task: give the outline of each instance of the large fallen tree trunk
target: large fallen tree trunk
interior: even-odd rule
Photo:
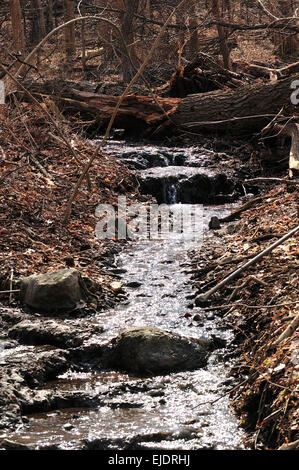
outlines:
[[[291,83],[299,79],[299,74],[295,74],[283,80],[277,81],[267,84],[261,84],[247,85],[239,88],[233,91],[216,91],[203,94],[196,94],[190,95],[181,100],[176,110],[171,117],[176,124],[186,129],[194,131],[201,131],[205,130],[214,131],[225,131],[236,134],[244,133],[248,134],[260,130],[268,124],[277,114],[283,106],[288,106],[295,114],[295,106],[291,102],[291,93],[292,95]]]
[[[117,115],[117,121],[123,121],[128,127],[130,119],[142,121],[147,124],[160,124],[163,119],[167,119],[167,115],[171,114],[177,106],[180,99],[176,98],[154,98],[146,96],[134,95],[127,95],[122,102]],[[87,92],[83,92],[76,90],[72,90],[76,99],[75,106],[78,110],[87,108],[89,111],[99,115],[102,120],[110,119],[119,98],[118,96],[105,95]],[[71,100],[69,100],[69,106],[72,106]]]
[[[283,79],[267,84],[257,84],[241,86],[235,90],[224,91],[220,90],[204,93],[188,95],[185,99],[175,98],[165,98],[146,96],[135,94],[125,97],[118,112],[115,124],[126,129],[135,129],[141,128],[150,131],[163,128],[168,123],[173,123],[181,128],[196,131],[218,131],[236,134],[251,134],[262,129],[269,124],[284,106],[288,108],[288,113],[296,115],[296,106],[292,105],[291,98],[294,88],[290,88],[293,81],[299,80],[299,73]],[[36,97],[50,96],[65,115],[78,115],[86,120],[92,119],[97,123],[104,125],[109,121],[119,97],[110,95],[96,93],[97,85],[86,82],[72,82],[64,80],[54,80],[56,81],[35,82],[23,83]]]
[[[48,97],[56,104],[65,116],[77,116],[86,121],[92,120],[98,125],[104,125],[108,123],[113,113],[120,96],[97,93],[98,84],[90,82],[76,82],[68,80],[58,79],[59,80],[31,81],[24,81],[24,85],[36,98],[41,99]],[[124,97],[117,114],[115,121],[116,126],[128,129],[137,129],[141,127],[144,130],[154,130],[164,122],[170,122],[167,117],[174,112],[181,98],[172,98],[168,97],[162,98],[132,94]]]

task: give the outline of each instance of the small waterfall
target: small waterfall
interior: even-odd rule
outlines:
[[[177,200],[177,189],[175,184],[173,183],[172,183],[167,186],[167,198],[166,202],[171,205],[172,204],[176,204]]]

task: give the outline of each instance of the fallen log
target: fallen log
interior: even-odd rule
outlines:
[[[119,109],[117,117],[118,121],[132,119],[143,121],[147,124],[159,124],[169,115],[174,112],[180,99],[176,98],[162,98],[156,97],[156,103],[152,97],[136,95],[127,95],[124,99]],[[72,91],[75,97],[82,103],[88,106],[89,111],[96,113],[104,120],[110,118],[118,101],[118,97],[109,95],[105,95],[87,92],[83,92],[73,89]],[[128,125],[128,120],[126,124]]]
[[[230,89],[234,89],[244,85],[248,80],[248,76],[230,71],[224,68],[217,63],[215,59],[204,53],[200,53],[194,61],[183,67],[178,67],[171,77],[168,87],[162,86],[161,89],[167,91],[167,96],[183,98],[190,94],[199,93],[205,93],[209,91]]]
[[[299,73],[286,78],[266,84],[255,84],[240,86],[236,89],[226,91],[220,90],[189,95],[185,98],[158,97],[154,98],[135,93],[125,97],[117,114],[116,125],[128,129],[135,129],[140,126],[144,129],[154,131],[169,122],[166,117],[170,117],[172,123],[180,128],[195,131],[224,132],[234,134],[251,134],[262,129],[275,118],[283,106],[289,105],[288,113],[296,114],[295,110],[296,106],[291,104],[291,83],[299,79]],[[98,123],[105,124],[111,117],[119,97],[117,96],[96,93],[97,85],[89,82],[74,82],[63,80],[54,80],[41,82],[24,82],[24,86],[29,89],[31,93],[38,97],[36,94],[50,96],[60,108],[64,114],[69,115],[79,114],[81,118],[94,119]],[[291,133],[291,128],[286,128]]]
[[[250,134],[254,132],[259,131],[269,123],[277,114],[283,106],[289,105],[290,109],[295,111],[295,106],[291,102],[291,83],[299,78],[299,73],[281,80],[265,84],[255,84],[242,86],[233,91],[215,91],[202,94],[196,94],[190,95],[180,101],[176,110],[171,116],[175,124],[188,130],[197,131],[218,131],[236,134]]]
[[[59,80],[31,81],[24,81],[24,85],[36,98],[43,99],[49,95],[65,116],[75,115],[79,115],[82,120],[87,120],[94,119],[95,123],[103,125],[107,124],[112,116],[117,103],[120,97],[118,96],[95,93],[99,85],[95,83],[82,81],[77,83],[69,80],[57,79]],[[159,97],[154,98],[137,94],[131,94],[124,97],[117,114],[115,125],[127,129],[135,129],[141,127],[144,129],[155,129],[167,121],[169,116],[175,111],[180,99],[167,97],[163,98]]]

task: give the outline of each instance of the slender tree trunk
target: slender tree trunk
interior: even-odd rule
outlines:
[[[128,48],[132,61],[136,67],[138,65],[137,60],[134,43],[134,36],[133,25],[134,15],[138,10],[139,0],[124,0],[124,4],[126,11],[124,15],[121,27],[121,30]],[[134,74],[134,71],[124,51],[123,50],[122,64],[123,81],[126,83],[130,82]]]
[[[85,29],[85,21],[82,20],[81,27],[81,38],[82,56],[81,60],[82,62],[82,68],[85,73],[86,69],[86,48]]]
[[[67,60],[69,60],[73,57],[75,50],[75,28],[74,23],[64,28],[65,36],[65,51]],[[64,0],[64,20],[65,22],[69,21],[74,18],[74,2],[71,0]]]
[[[31,0],[31,5],[30,3],[31,9],[30,13],[31,19],[31,44],[34,45],[38,44],[46,34],[44,11],[41,4],[41,0]]]
[[[231,62],[230,57],[230,52],[228,47],[226,35],[224,26],[219,25],[217,26],[220,45],[220,49],[223,60],[224,67],[228,69],[228,70],[232,70]],[[216,20],[221,21],[222,17],[221,11],[220,8],[220,0],[210,0],[210,6],[212,9],[213,14]]]
[[[198,30],[196,29],[198,25],[198,20],[196,16],[197,14],[197,8],[196,4],[194,4],[190,18],[189,22],[191,29],[192,27],[191,33],[191,37],[189,43],[189,52],[191,56],[195,56],[198,52],[199,46],[198,34]],[[194,30],[192,29],[195,28]]]
[[[10,9],[11,19],[13,38],[13,48],[15,52],[20,53],[22,58],[24,56],[25,48],[25,41],[23,25],[22,18],[22,14],[19,0],[10,0]]]
[[[282,56],[289,54],[296,54],[299,50],[299,35],[289,35],[285,32],[280,33],[274,33],[274,43],[277,47],[277,53]],[[279,17],[290,17],[294,16],[295,11],[299,6],[299,1],[292,2],[289,0],[278,0],[277,5],[279,12]],[[294,24],[298,23],[298,20],[294,19]]]
[[[54,25],[53,8],[53,0],[48,0],[47,18],[47,32],[50,32],[53,28],[54,30]]]

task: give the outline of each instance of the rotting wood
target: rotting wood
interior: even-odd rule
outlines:
[[[274,194],[268,194],[251,199],[245,203],[239,208],[232,212],[227,216],[220,219],[219,218],[220,222],[229,222],[233,221],[238,218],[239,218],[240,214],[245,211],[252,207],[253,205],[258,203],[265,199],[266,198],[276,196],[280,194],[280,190],[278,193]]]
[[[160,123],[164,118],[161,110],[151,97],[135,95],[127,95],[124,98],[118,111],[117,119],[120,120],[136,119],[144,122],[148,124]],[[84,103],[82,110],[84,105],[87,105],[87,109],[94,115],[95,111],[100,119],[106,120],[110,119],[119,98],[116,96],[98,94],[79,91],[72,89],[74,96],[80,100],[74,103],[80,110],[80,103]],[[157,98],[158,103],[167,114],[168,115],[172,114],[175,110],[180,99],[176,98]],[[72,106],[72,101],[70,100],[68,105]]]

